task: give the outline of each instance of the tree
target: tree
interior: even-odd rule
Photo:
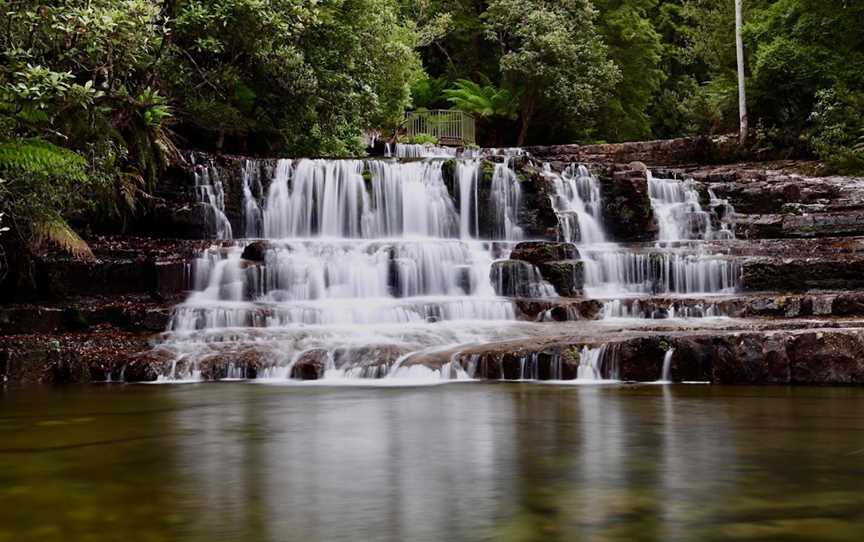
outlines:
[[[499,64],[505,84],[521,96],[520,105],[521,126],[516,145],[524,145],[535,114],[541,109],[554,109],[559,117],[570,123],[577,123],[599,107],[620,79],[620,72],[607,57],[607,50],[594,24],[596,13],[588,0],[491,0],[483,18],[488,39],[499,46],[501,53]]]
[[[609,50],[609,56],[616,64],[622,75],[620,82],[615,86],[612,97],[603,106],[598,113],[598,134],[602,139],[617,141],[643,139],[651,136],[651,125],[648,108],[666,76],[661,68],[662,48],[661,38],[649,17],[649,12],[657,6],[659,0],[594,0],[594,4],[602,16],[598,21],[598,27]]]
[[[745,67],[743,37],[742,38],[743,25],[742,0],[735,0],[736,41],[737,72],[738,76],[739,116],[740,122],[739,133],[740,143],[743,147],[747,142],[748,130],[748,122],[745,79]]]
[[[257,152],[342,155],[361,152],[358,139],[364,129],[398,124],[410,99],[410,88],[423,72],[415,47],[417,39],[413,24],[400,18],[400,5],[394,0],[189,0],[178,3],[174,17],[176,24],[171,53],[172,62],[166,66],[165,77],[171,83],[187,122],[196,128],[187,135],[194,137],[203,130],[215,135],[218,148],[226,135],[235,139],[240,147],[247,142],[262,142]]]

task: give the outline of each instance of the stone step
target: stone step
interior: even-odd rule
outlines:
[[[556,322],[598,320],[604,318],[604,306],[615,305],[606,310],[613,310],[612,315],[652,319],[667,319],[672,317],[693,318],[720,316],[735,318],[791,318],[864,317],[864,291],[841,292],[835,291],[798,293],[766,292],[728,296],[647,296],[616,299],[554,298],[541,299],[521,298],[514,299],[521,319],[532,321],[552,321]]]
[[[617,339],[611,332],[605,338],[573,336],[557,339],[532,339],[477,346],[408,359],[404,366],[416,364],[439,370],[448,363],[456,362],[474,379],[517,380],[528,374],[539,380],[572,380],[576,378],[586,348],[601,349],[599,370],[603,378],[629,382],[652,382],[660,380],[667,352],[671,351],[670,381],[707,382],[718,384],[760,384],[847,385],[864,383],[864,330],[860,321],[847,328],[824,328],[816,321],[806,328],[789,330],[659,331],[648,335],[621,330]]]

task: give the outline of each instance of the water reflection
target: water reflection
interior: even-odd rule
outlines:
[[[860,540],[864,527],[864,497],[859,490],[864,468],[864,391],[848,390],[718,388],[706,386],[563,386],[528,384],[472,384],[414,388],[275,387],[246,384],[139,386],[15,391],[0,395],[0,540],[248,540],[259,541],[374,540],[616,540],[811,539]]]

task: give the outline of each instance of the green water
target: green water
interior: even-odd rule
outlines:
[[[9,389],[0,391],[0,541],[121,541],[544,540],[864,540],[864,389],[744,388],[701,386],[558,386],[534,384],[459,384],[413,388],[321,387],[226,383],[198,385],[147,385]]]

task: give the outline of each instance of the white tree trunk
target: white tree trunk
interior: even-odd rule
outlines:
[[[737,62],[738,78],[739,108],[740,128],[739,135],[741,145],[745,145],[747,141],[748,129],[748,121],[746,97],[745,77],[744,51],[742,34],[743,20],[743,10],[742,6],[743,0],[735,0],[736,36]]]

